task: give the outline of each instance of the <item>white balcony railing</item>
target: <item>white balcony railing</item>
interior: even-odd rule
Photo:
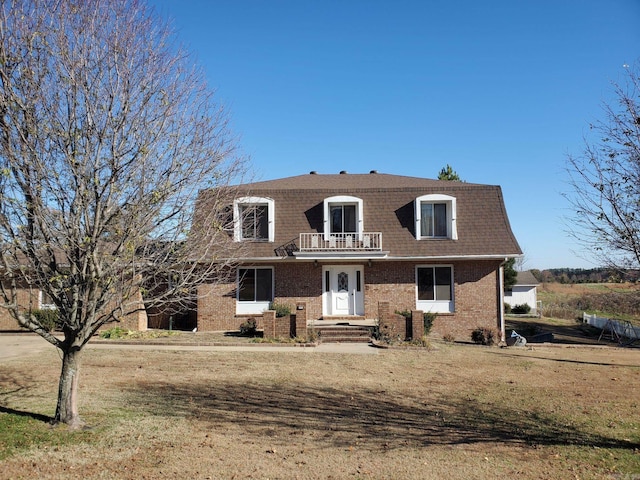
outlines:
[[[356,233],[334,233],[325,238],[325,233],[300,233],[299,251],[303,252],[342,251],[358,252],[375,251],[382,251],[382,236],[381,232],[364,232],[360,234]]]

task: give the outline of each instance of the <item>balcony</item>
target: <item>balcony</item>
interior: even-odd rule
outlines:
[[[334,233],[325,238],[325,233],[300,233],[299,252],[310,253],[327,253],[331,252],[342,253],[353,253],[382,252],[382,236],[381,232],[364,232],[360,234],[356,233]]]

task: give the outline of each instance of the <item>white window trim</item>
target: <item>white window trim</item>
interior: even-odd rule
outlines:
[[[52,303],[53,304],[47,304],[43,303],[43,291],[39,289],[39,296],[38,300],[39,304],[39,309],[44,310],[53,310],[57,309],[56,305]]]
[[[416,309],[424,312],[437,313],[455,313],[455,275],[454,266],[451,264],[427,264],[423,265],[415,265],[415,287]],[[448,267],[451,271],[451,300],[418,300],[418,268],[433,268],[435,267]]]
[[[331,235],[330,220],[330,206],[338,204],[356,204],[356,233],[359,240],[362,239],[363,227],[363,200],[357,197],[345,195],[339,195],[325,198],[323,203],[324,219],[324,240],[329,241]]]
[[[241,266],[237,268],[236,275],[236,314],[244,315],[245,314],[262,314],[264,311],[269,309],[270,303],[273,301],[242,301],[239,299],[240,289],[240,269],[267,269],[271,270],[271,281],[272,285],[271,298],[274,298],[275,286],[274,269],[270,266]]]
[[[243,239],[242,236],[241,206],[254,205],[256,206],[263,205],[267,206],[268,222],[268,242],[275,242],[275,203],[273,199],[266,197],[255,197],[249,196],[235,199],[233,206],[234,230],[234,241],[250,241],[255,239]]]
[[[421,236],[421,203],[447,203],[447,238],[455,240],[458,240],[457,229],[456,198],[448,195],[440,194],[428,194],[416,198],[414,203],[415,211],[415,234],[417,240],[427,239],[442,238],[444,237]]]

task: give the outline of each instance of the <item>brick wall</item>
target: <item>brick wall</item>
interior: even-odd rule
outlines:
[[[295,314],[278,317],[275,314],[276,312],[272,310],[268,310],[263,313],[263,337],[267,339],[283,339],[294,338],[296,336],[296,323],[297,317]],[[306,329],[306,322],[305,324],[305,331]]]
[[[123,317],[120,323],[109,323],[103,326],[100,330],[104,330],[117,325],[123,328],[131,330],[147,330],[147,315],[143,308],[140,310]],[[24,310],[35,309],[39,309],[39,290],[25,288],[17,290],[17,302]],[[20,327],[15,319],[10,314],[8,309],[0,308],[0,331],[12,331],[25,330]],[[133,298],[134,308],[138,306],[142,306],[141,300],[141,296],[138,292]],[[113,302],[106,306],[106,310],[114,309],[116,304]]]
[[[31,290],[26,288],[17,290],[17,304],[21,306],[26,310],[30,308],[35,309],[39,308],[39,290]],[[0,308],[0,331],[24,331],[25,329],[21,328],[8,309],[4,308]]]
[[[306,302],[296,302],[295,328],[294,335],[298,338],[304,339],[308,339],[307,328],[307,309]]]
[[[235,312],[236,290],[236,283],[207,284],[198,286],[198,298],[197,302],[198,322],[198,329],[201,331],[222,331],[239,330],[239,326],[250,316],[236,317]],[[259,323],[258,328],[262,328],[262,315],[253,316]]]
[[[322,314],[322,269],[310,263],[287,263],[289,264],[264,265],[274,267],[275,302],[289,306],[292,313],[296,314],[296,308],[298,304],[304,304],[306,319],[319,318]],[[198,301],[197,305],[198,319],[198,330],[203,331],[213,331],[238,330],[240,324],[248,318],[255,318],[259,329],[264,329],[262,314],[236,315],[236,282],[230,282],[214,285],[202,285],[198,287]]]
[[[417,340],[421,339],[424,335],[424,311],[413,310],[411,313],[411,335],[409,335],[413,340]]]
[[[406,318],[405,316],[398,314],[391,310],[389,302],[383,301],[378,303],[378,323],[381,334],[390,337],[391,340],[398,339],[403,341],[422,338],[424,334],[424,321],[423,312],[415,310],[411,311],[411,318]]]
[[[407,340],[408,334],[407,323],[407,319],[403,316],[395,313],[391,310],[389,302],[384,301],[378,303],[378,324],[381,336],[390,341],[394,341],[398,340],[403,341]]]
[[[434,322],[430,335],[436,337],[451,335],[460,340],[469,340],[473,329],[479,326],[498,329],[499,303],[497,299],[499,277],[497,273],[500,261],[468,261],[442,263],[449,265],[453,263],[455,312],[450,314],[439,314]],[[419,264],[433,264],[429,262],[374,262],[370,266],[364,265],[365,318],[377,319],[379,302],[388,302],[391,314],[397,310],[416,310],[415,266]],[[322,317],[322,268],[311,263],[283,262],[274,265],[275,301],[290,306],[293,314],[298,304],[304,303],[306,319],[310,321]],[[262,314],[237,316],[235,312],[236,284],[232,282],[216,285],[203,285],[199,287],[198,314],[198,327],[200,331],[223,330],[237,330],[242,322],[251,316],[257,320],[258,328],[263,328]]]
[[[434,321],[430,336],[440,338],[446,334],[453,335],[455,339],[469,340],[472,332],[478,325],[499,330],[499,303],[497,299],[498,294],[499,278],[497,270],[501,261],[469,261],[467,262],[452,262],[454,270],[454,290],[455,312],[450,314],[439,314]],[[374,262],[371,267],[365,267],[365,315],[369,318],[377,318],[378,302],[388,302],[391,314],[397,310],[415,310],[416,295],[415,274],[415,265],[433,264],[429,262]]]
[[[275,295],[275,301],[279,303],[289,305],[293,313],[299,302],[305,303],[306,315],[308,319],[319,319],[322,315],[322,268],[313,264],[314,263],[284,263],[274,266]]]
[[[472,331],[477,327],[485,327],[498,330],[500,326],[498,317],[499,309],[498,295],[499,279],[498,270],[500,261],[484,261],[482,262],[462,262],[454,265],[455,279],[455,306],[456,312],[452,315],[439,315],[434,322],[430,336],[439,338],[447,334],[453,335],[456,340],[470,340]]]

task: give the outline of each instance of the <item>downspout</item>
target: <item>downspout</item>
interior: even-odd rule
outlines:
[[[499,270],[499,286],[498,290],[499,300],[498,298],[499,312],[498,311],[500,327],[501,342],[504,343],[506,342],[505,328],[504,307],[504,272],[503,265],[509,260],[506,257],[500,265]]]

